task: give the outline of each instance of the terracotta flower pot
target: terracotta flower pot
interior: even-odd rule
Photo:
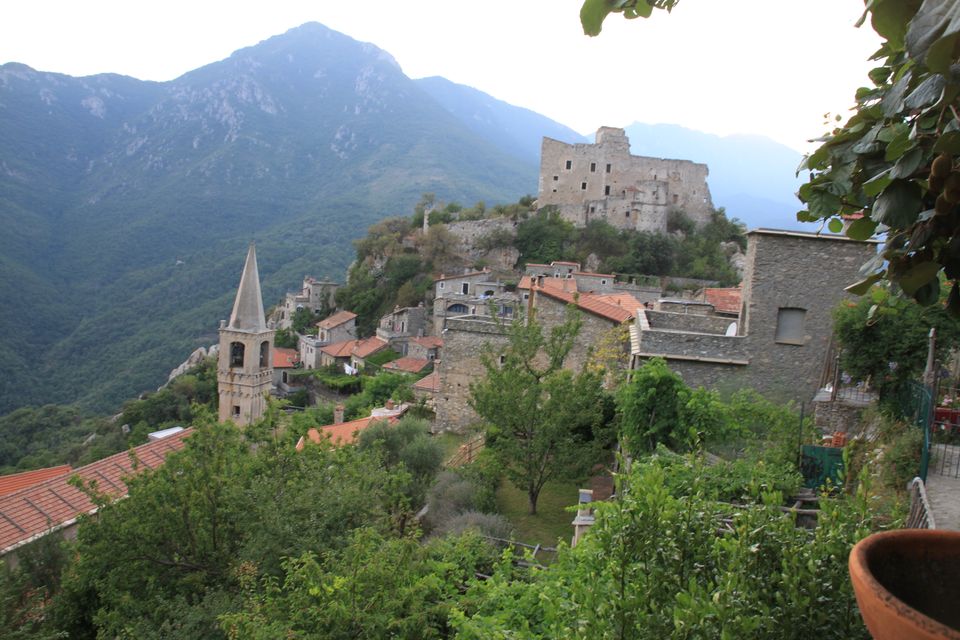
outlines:
[[[856,544],[850,554],[849,569],[858,605],[868,630],[875,640],[944,639],[960,639],[960,532],[940,530],[903,529],[873,534]]]

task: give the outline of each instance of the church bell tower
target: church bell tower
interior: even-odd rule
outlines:
[[[231,421],[239,426],[246,426],[262,418],[266,409],[267,397],[272,386],[274,330],[267,327],[263,307],[256,256],[255,247],[251,242],[229,323],[222,321],[219,331],[218,377],[219,405],[219,422]]]

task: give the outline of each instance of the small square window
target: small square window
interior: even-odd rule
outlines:
[[[500,355],[499,358],[499,364],[501,365],[505,364],[506,360],[506,359],[505,355]]]
[[[582,182],[581,185],[581,190],[586,190],[587,188],[587,182]]]
[[[558,181],[558,176],[556,175],[553,176],[553,181]]]
[[[572,161],[570,160],[566,160],[565,165],[565,169],[568,170],[572,169]]]
[[[799,345],[805,344],[804,323],[806,310],[801,308],[782,307],[778,311],[777,324],[775,336],[776,343]]]
[[[590,213],[595,213],[595,208],[596,207],[592,206],[590,208]]]
[[[444,282],[440,282],[439,284],[439,288],[442,289],[444,289]]]
[[[628,218],[630,217],[630,211],[626,211],[625,213],[625,217]]]

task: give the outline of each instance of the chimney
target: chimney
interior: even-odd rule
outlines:
[[[336,404],[334,411],[334,424],[342,424],[344,421],[344,416],[345,408],[343,404]]]

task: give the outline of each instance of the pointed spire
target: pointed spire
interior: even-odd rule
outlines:
[[[250,243],[236,298],[227,328],[254,333],[259,333],[267,330],[264,312],[254,243]]]

